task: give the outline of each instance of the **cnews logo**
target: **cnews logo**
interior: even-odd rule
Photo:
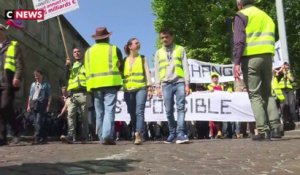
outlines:
[[[27,20],[43,20],[44,18],[44,11],[42,10],[5,10],[5,19],[10,19]]]

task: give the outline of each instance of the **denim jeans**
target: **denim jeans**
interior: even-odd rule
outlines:
[[[168,121],[170,135],[181,136],[186,135],[185,122],[185,85],[182,81],[182,83],[169,83],[162,86],[162,87],[165,109]],[[174,96],[175,96],[177,111],[177,124],[174,117],[175,108],[174,110]]]
[[[34,119],[34,126],[35,130],[34,134],[34,138],[38,140],[43,139],[47,139],[47,127],[46,116],[45,112],[35,111],[33,111]]]
[[[114,126],[115,112],[117,97],[117,89],[109,87],[107,88],[103,88],[99,90],[93,92],[94,96],[94,104],[96,115],[96,134],[98,134],[99,140],[112,140],[114,135]]]
[[[125,92],[124,94],[124,98],[127,105],[127,108],[131,118],[132,130],[133,132],[137,132],[142,133],[144,130],[144,119],[145,105],[147,98],[147,92],[146,88],[143,88],[136,91],[130,92]]]

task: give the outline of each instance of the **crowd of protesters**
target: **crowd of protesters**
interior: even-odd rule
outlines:
[[[66,58],[66,73],[67,85],[61,89],[61,110],[56,114],[51,112],[50,106],[53,101],[51,95],[51,86],[44,77],[42,69],[33,71],[35,80],[31,85],[27,105],[28,114],[24,117],[17,117],[13,113],[13,105],[14,93],[21,85],[23,66],[23,57],[17,41],[9,40],[5,35],[6,28],[0,26],[1,79],[0,83],[1,103],[0,130],[0,145],[7,145],[7,124],[11,125],[11,133],[14,139],[10,142],[15,144],[19,142],[20,131],[16,125],[17,118],[22,118],[27,131],[32,125],[33,135],[32,144],[44,144],[48,142],[49,136],[58,136],[63,143],[71,144],[78,142],[85,144],[92,140],[98,140],[104,145],[115,145],[121,138],[132,139],[135,145],[141,145],[145,139],[161,139],[167,144],[175,143],[179,144],[190,143],[190,139],[198,138],[203,139],[240,138],[252,135],[252,140],[260,141],[283,137],[280,128],[280,119],[285,130],[295,128],[294,122],[300,120],[297,111],[297,102],[293,85],[294,78],[289,70],[289,64],[285,63],[279,68],[273,70],[273,80],[272,76],[272,57],[274,53],[274,39],[275,25],[271,18],[264,12],[252,5],[254,1],[248,0],[237,0],[238,12],[234,19],[233,31],[234,45],[234,77],[238,86],[234,87],[228,83],[219,84],[219,76],[216,72],[211,73],[211,84],[205,85],[198,84],[190,85],[189,68],[187,60],[187,53],[183,47],[174,43],[174,33],[168,28],[161,29],[159,33],[162,45],[154,55],[155,83],[152,84],[149,68],[145,57],[139,53],[141,45],[137,38],[130,38],[125,47],[126,58],[123,58],[121,50],[109,41],[111,33],[104,27],[98,27],[92,37],[96,42],[83,54],[81,48],[73,48],[73,64],[71,58]],[[185,122],[185,97],[194,91],[204,91],[202,90],[215,91],[246,91],[249,96],[256,123],[204,121],[197,121]],[[153,94],[164,100],[165,111],[167,122],[145,122],[145,107],[146,101],[152,98]],[[120,122],[115,122],[115,114],[118,91],[122,88],[124,92],[124,97],[131,119],[130,123]],[[244,86],[241,81],[241,70],[243,74]],[[173,113],[177,111],[177,121]],[[276,108],[275,97],[277,101],[278,114]]]

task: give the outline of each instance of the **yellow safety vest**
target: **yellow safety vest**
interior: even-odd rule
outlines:
[[[271,87],[272,85],[272,95],[277,97],[280,101],[284,101],[285,100],[285,96],[284,95],[281,88],[280,87],[278,81],[276,77],[273,77]]]
[[[4,65],[4,69],[8,70],[12,70],[10,71],[15,72],[16,70],[16,60],[15,56],[16,54],[15,52],[17,43],[19,42],[16,41],[11,41],[6,52],[6,56]]]
[[[85,56],[86,83],[87,91],[90,91],[89,92],[93,89],[99,88],[101,87],[118,86],[122,85],[122,79],[118,66],[119,62],[117,54],[117,47],[113,45],[111,45],[107,43],[98,43],[96,44],[95,44],[86,51]]]
[[[77,61],[73,64],[69,79],[68,83],[68,87],[67,90],[77,90],[81,88],[87,89],[86,88],[86,82],[85,69],[82,62]]]
[[[230,85],[226,90],[226,92],[233,92],[233,89]],[[222,89],[224,88],[223,86]]]
[[[173,58],[172,61],[174,61],[175,67],[175,72],[177,76],[181,78],[184,77],[184,73],[182,65],[182,59],[183,55],[182,53],[184,49],[182,46],[176,45],[175,44],[175,49],[173,50],[172,57]],[[164,80],[163,79],[166,75],[167,68],[169,65],[169,63],[167,55],[166,49],[167,48],[163,47],[162,48],[158,50],[159,71],[160,80]]]
[[[284,78],[285,77],[281,78],[280,82],[278,84],[279,88],[284,89],[284,88],[293,89],[293,86],[291,82],[288,78],[287,79],[285,82]],[[290,74],[292,73],[288,72],[287,77],[289,77],[292,75]]]
[[[238,13],[242,13],[244,15],[248,17],[248,22],[245,30],[246,36],[246,44],[244,49],[243,56],[247,56],[259,54],[270,53],[274,55],[275,48],[274,43],[275,45],[275,25],[273,21],[266,13],[259,9],[253,6],[240,10]]]
[[[124,90],[134,90],[139,89],[146,86],[143,64],[143,58],[139,55],[136,59],[134,63],[131,66],[128,58],[127,57],[125,61],[124,74]]]

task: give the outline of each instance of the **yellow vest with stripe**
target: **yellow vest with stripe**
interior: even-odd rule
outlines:
[[[273,21],[266,13],[259,9],[253,6],[240,10],[238,13],[242,13],[244,15],[248,17],[248,22],[245,30],[246,36],[246,44],[244,49],[243,56],[257,55],[258,54],[270,53],[274,55],[275,47],[274,45],[275,41],[275,25]]]
[[[174,59],[170,60],[173,61],[175,65],[175,72],[177,76],[181,78],[184,77],[184,72],[182,66],[182,62],[183,52],[184,48],[182,46],[176,45],[175,44],[175,49],[173,50],[172,57]],[[166,75],[167,69],[169,65],[169,63],[167,55],[166,49],[167,48],[163,47],[162,48],[158,50],[159,71],[160,80],[164,80],[163,79]]]
[[[16,70],[16,61],[15,57],[16,53],[15,52],[17,43],[19,42],[16,41],[11,41],[6,52],[6,56],[4,65],[4,69],[8,70],[12,70],[10,71],[15,72]]]
[[[68,83],[68,87],[67,90],[77,90],[81,88],[87,89],[86,88],[86,82],[85,69],[83,65],[83,63],[81,63],[78,61],[77,61],[73,64],[69,79]]]
[[[272,88],[272,95],[277,97],[280,101],[284,101],[285,100],[285,96],[284,95],[281,88],[280,87],[278,81],[276,77],[273,77],[271,86]]]
[[[293,86],[291,82],[288,78],[286,80],[286,84],[284,78],[285,77],[281,78],[280,82],[278,84],[279,88],[283,89],[287,88],[288,89],[293,89]],[[288,72],[287,76],[288,77],[292,75],[290,74],[292,73]]]
[[[143,64],[143,58],[139,55],[136,59],[134,63],[131,66],[130,64],[130,60],[127,58],[126,57],[124,68],[124,86],[123,84],[124,90],[134,90],[142,88],[146,86]]]
[[[89,92],[93,89],[104,87],[117,86],[122,85],[122,80],[120,72],[118,66],[119,62],[117,54],[117,47],[113,45],[111,45],[107,43],[98,43],[96,44],[95,44],[86,51],[85,56],[86,83],[87,91],[90,91]]]

